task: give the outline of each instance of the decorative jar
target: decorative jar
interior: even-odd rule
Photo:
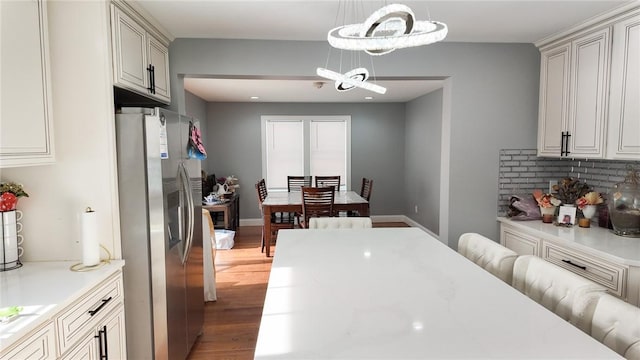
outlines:
[[[611,222],[613,226],[613,230],[616,235],[632,237],[640,237],[640,175],[638,171],[629,166],[629,173],[623,182],[617,184],[610,190],[609,201],[609,214]]]

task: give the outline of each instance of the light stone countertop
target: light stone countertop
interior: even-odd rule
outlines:
[[[0,273],[0,308],[12,306],[23,306],[23,311],[14,319],[6,323],[0,323],[0,351],[11,345],[12,343],[52,318],[61,310],[81,295],[120,270],[125,265],[123,260],[112,260],[110,264],[105,265],[92,271],[76,272],[70,270],[70,266],[78,262],[25,262],[21,268]]]
[[[595,226],[592,221],[591,228],[582,228],[576,225],[570,228],[544,223],[540,220],[522,221],[517,221],[504,217],[499,217],[498,221],[526,231],[530,233],[537,234],[544,238],[548,238],[570,247],[622,264],[640,267],[640,238],[626,237],[615,235],[612,230]]]
[[[621,359],[618,354],[418,228],[371,228],[373,229],[279,230],[278,245],[273,262],[255,352],[255,359],[360,359],[491,358],[514,359]]]

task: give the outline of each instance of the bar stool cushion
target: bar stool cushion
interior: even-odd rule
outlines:
[[[591,322],[599,294],[606,292],[605,288],[589,280],[533,255],[525,255],[517,258],[514,264],[513,279],[513,287],[539,303],[562,318],[568,321],[588,334],[591,329]]]
[[[490,239],[476,233],[465,233],[460,236],[458,244],[458,252],[470,260],[510,285],[512,281],[513,266],[518,254]]]
[[[631,359],[640,360],[640,308],[625,302],[609,294],[604,294],[598,298],[593,317],[591,331],[591,336],[601,342],[627,359]]]

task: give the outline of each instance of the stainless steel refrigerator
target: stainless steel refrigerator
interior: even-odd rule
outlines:
[[[124,273],[125,311],[128,359],[185,359],[202,330],[204,313],[201,196],[201,161],[188,158],[187,147],[189,143],[190,118],[159,108],[122,108],[116,115],[116,130],[121,237],[123,257],[125,261]]]

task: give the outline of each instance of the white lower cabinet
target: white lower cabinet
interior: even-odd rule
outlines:
[[[595,282],[606,287],[609,292],[619,297],[624,297],[627,273],[627,267],[601,259],[582,252],[561,246],[547,241],[543,243],[542,258],[548,261]]]
[[[127,359],[122,271],[119,271],[79,296],[69,305],[65,307],[39,328],[17,340],[15,344],[0,352],[0,360],[27,359],[84,359],[108,360]]]
[[[24,337],[17,346],[4,354],[0,355],[0,359],[4,360],[15,359],[27,360],[48,359],[56,359],[55,342],[55,333],[53,323],[50,321],[43,327]]]
[[[77,360],[126,359],[126,344],[124,314],[123,304],[121,302],[117,308],[104,319],[101,323],[85,336],[83,340],[78,344],[63,357],[64,360]]]
[[[556,226],[534,221],[529,222],[501,221],[500,229],[500,243],[520,255],[534,255],[599,284],[607,288],[609,293],[637,306],[640,305],[640,266],[634,265],[639,254],[628,253],[630,260],[616,260],[617,254],[612,254],[580,243],[576,229],[566,229],[554,232]],[[601,237],[591,234],[595,238],[612,249],[616,248],[616,240],[620,240],[619,248],[629,248],[638,249],[633,245],[627,246],[636,239],[626,238],[617,239],[605,229],[595,228],[586,231],[605,234]],[[563,230],[567,230],[567,240],[562,240]],[[592,240],[586,240],[586,244]]]
[[[501,244],[511,249],[520,255],[533,255],[540,256],[541,239],[531,235],[525,234],[510,227],[502,226],[500,238],[501,240]]]

